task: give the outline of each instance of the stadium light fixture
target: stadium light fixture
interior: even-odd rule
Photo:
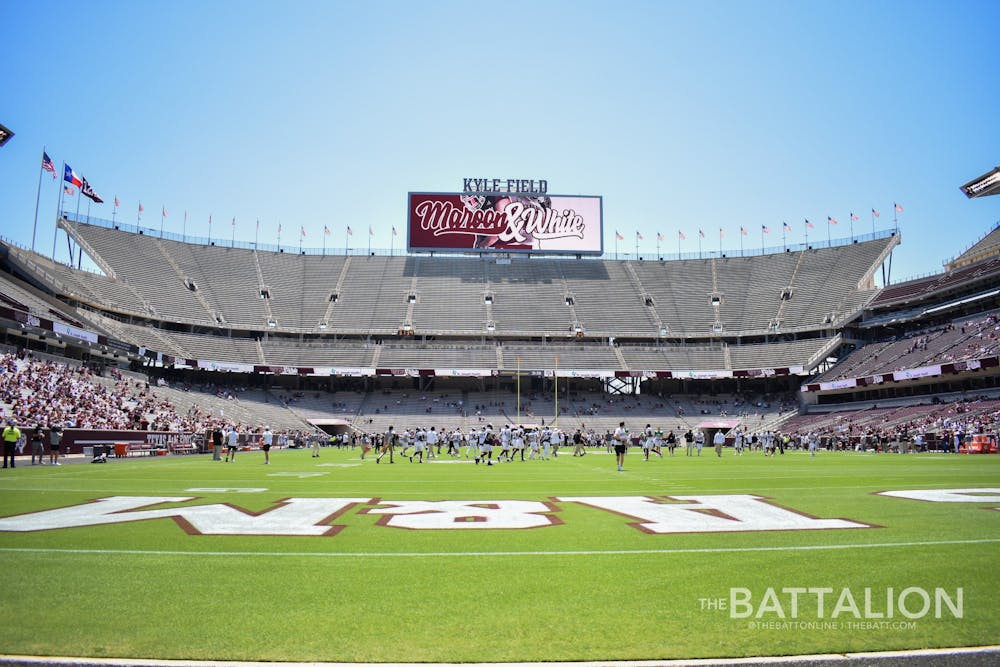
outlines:
[[[1,147],[14,136],[14,132],[8,128],[1,124],[0,125],[0,147]]]
[[[986,173],[961,186],[961,190],[969,199],[992,195],[1000,194],[1000,167],[996,167],[991,171]]]

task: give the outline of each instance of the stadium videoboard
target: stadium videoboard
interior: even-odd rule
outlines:
[[[603,253],[602,200],[600,196],[567,196],[542,194],[490,193],[427,193],[411,192],[408,196],[408,219],[407,250],[413,252],[524,252],[598,255]]]

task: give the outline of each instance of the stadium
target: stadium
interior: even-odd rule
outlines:
[[[29,468],[25,477],[7,478],[0,539],[7,562],[43,557],[86,572],[91,584],[113,591],[112,617],[126,632],[77,630],[80,617],[107,616],[85,593],[56,617],[67,629],[11,639],[17,655],[343,662],[499,662],[790,656],[990,645],[997,635],[995,597],[976,564],[990,561],[997,539],[982,508],[996,509],[996,458],[963,454],[996,452],[996,424],[1000,416],[1000,328],[997,324],[1000,224],[934,275],[879,286],[901,241],[899,229],[811,245],[653,257],[483,250],[341,252],[193,238],[66,213],[56,221],[79,267],[3,242],[4,410],[31,437],[64,422],[62,460],[106,462],[112,467]],[[477,614],[479,594],[467,586],[510,568],[523,574],[500,587],[491,614],[502,641],[438,642],[439,627],[415,619]],[[287,610],[269,631],[237,631],[232,641],[198,641],[202,618],[270,614],[274,600]],[[304,633],[316,615],[394,618],[393,628],[363,631],[344,645]],[[266,593],[262,601],[218,592],[213,558],[234,560]],[[584,631],[549,633],[616,606],[625,612],[613,625],[621,645]],[[241,468],[218,467],[210,433],[224,425],[236,427]],[[533,444],[527,460],[499,447],[504,427],[523,428]],[[610,454],[620,421],[627,425],[625,466],[616,480]],[[259,465],[265,425],[279,435],[266,475],[244,467]],[[402,436],[385,467],[375,457],[389,427]],[[843,566],[873,557],[897,563],[851,576]],[[121,591],[117,577],[140,578],[156,598]],[[608,566],[622,569],[630,600],[605,583]],[[45,598],[80,585],[28,580]],[[474,444],[496,429],[496,467]],[[335,586],[336,599],[315,601],[312,571],[320,587]],[[677,633],[707,623],[719,626],[678,642]],[[9,598],[18,610],[36,595],[19,588]],[[170,592],[170,576],[183,576],[185,595]],[[434,426],[448,450],[427,440],[425,429]],[[479,458],[497,474],[483,481]],[[714,573],[687,580],[676,571]],[[699,433],[696,451],[682,434]]]
[[[1000,4],[979,0],[958,4],[691,2],[681,0],[467,2],[108,2],[81,5],[5,2],[0,113],[0,520],[0,667],[235,667],[459,666],[679,667],[768,664],[820,667],[985,667],[1000,664],[1000,454],[1000,193],[998,88],[978,74],[995,59]]]

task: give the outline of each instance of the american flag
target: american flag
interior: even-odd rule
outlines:
[[[763,233],[767,234],[770,231],[768,226],[766,225],[762,225],[762,233]]]
[[[161,213],[162,217],[168,217],[168,213],[164,206],[162,206],[161,209]]]
[[[301,237],[306,237],[306,231],[304,228],[304,226],[300,226],[300,231]]]
[[[44,150],[43,152],[42,169],[51,173],[54,180],[56,178],[56,174],[53,163],[51,159]]]
[[[75,190],[70,186],[65,186],[64,189],[65,194],[69,195],[71,196],[75,194]]]
[[[880,217],[880,212],[873,208],[872,211],[872,215],[877,218]]]
[[[231,224],[232,228],[236,226],[236,218],[235,215],[232,219]]]
[[[903,206],[897,203],[894,204],[895,210],[897,212],[903,212],[904,210]]]
[[[787,231],[791,231],[792,229],[790,225],[787,222],[783,222],[783,230]]]
[[[748,235],[748,233],[746,229],[742,226],[740,228],[741,235]]]
[[[850,216],[851,221],[855,221],[859,220],[858,216],[857,216],[852,212],[851,211]]]
[[[144,208],[141,203],[141,200],[138,205],[138,212],[140,215],[144,212]]]
[[[624,236],[619,232],[616,229],[616,232],[615,232],[617,240],[624,240]]]
[[[120,202],[116,195],[115,197],[114,200],[114,206],[116,210],[120,205]]]
[[[719,231],[720,238],[724,238],[725,236],[725,232],[721,227]]]
[[[698,233],[699,235],[699,237],[704,238],[705,236],[703,230],[699,229]]]
[[[814,225],[807,219],[805,219],[805,226],[808,228],[814,228]]]
[[[658,232],[657,235],[657,240],[662,242],[664,239],[663,234]]]
[[[329,226],[324,225],[324,235],[328,235],[327,236],[331,233],[328,227]]]
[[[398,235],[397,230],[395,226],[393,226],[392,229],[392,236],[396,236]]]
[[[638,231],[636,231],[636,236],[637,240],[643,240],[643,238],[640,232]]]
[[[349,236],[353,236],[353,231],[351,227],[349,226],[348,226],[346,231]]]
[[[372,237],[374,236],[374,233],[372,228],[370,224],[369,229],[369,236]]]
[[[839,224],[838,223],[838,221],[834,218],[830,216],[828,216],[828,224],[833,225]]]
[[[680,240],[685,240],[686,238],[686,237],[682,231],[678,231],[678,236]]]

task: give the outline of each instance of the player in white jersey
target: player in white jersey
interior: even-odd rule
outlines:
[[[502,460],[511,461],[511,440],[512,436],[509,424],[501,429],[499,436],[501,451],[498,457],[498,460]]]
[[[437,458],[437,456],[440,452],[439,435],[435,428],[432,425],[430,431],[426,432],[425,435],[427,450],[427,459]],[[435,452],[435,448],[437,448],[437,452]]]
[[[551,450],[551,439],[552,435],[551,431],[548,427],[544,427],[540,436],[542,448],[542,459],[548,460]]]
[[[553,458],[557,458],[559,449],[564,443],[565,439],[565,435],[559,428],[553,428],[551,433],[552,453]]]
[[[448,454],[454,458],[459,458],[461,455],[460,449],[463,436],[460,428],[456,427],[449,436],[448,445]]]
[[[524,459],[525,441],[524,432],[521,427],[517,427],[512,430],[511,442],[514,454],[520,454],[520,459],[523,463]]]
[[[541,444],[540,442],[541,434],[538,429],[534,429],[526,434],[529,452],[529,459],[533,460],[540,457],[540,448]]]
[[[409,457],[411,464],[415,455],[418,459],[418,463],[423,463],[424,455],[426,448],[426,436],[422,427],[414,430],[412,442],[414,451]]]
[[[471,452],[478,463],[479,456],[479,433],[475,428],[471,428],[466,435],[467,446],[465,452],[465,458],[469,458],[470,452]]]
[[[642,441],[642,448],[644,456],[644,461],[648,461],[650,452],[655,445],[655,434],[650,424],[646,424],[643,432]]]
[[[493,438],[492,425],[488,423],[485,428],[480,430],[479,435],[479,441],[480,459],[484,460],[488,466],[492,466]],[[477,458],[477,463],[480,461]]]

